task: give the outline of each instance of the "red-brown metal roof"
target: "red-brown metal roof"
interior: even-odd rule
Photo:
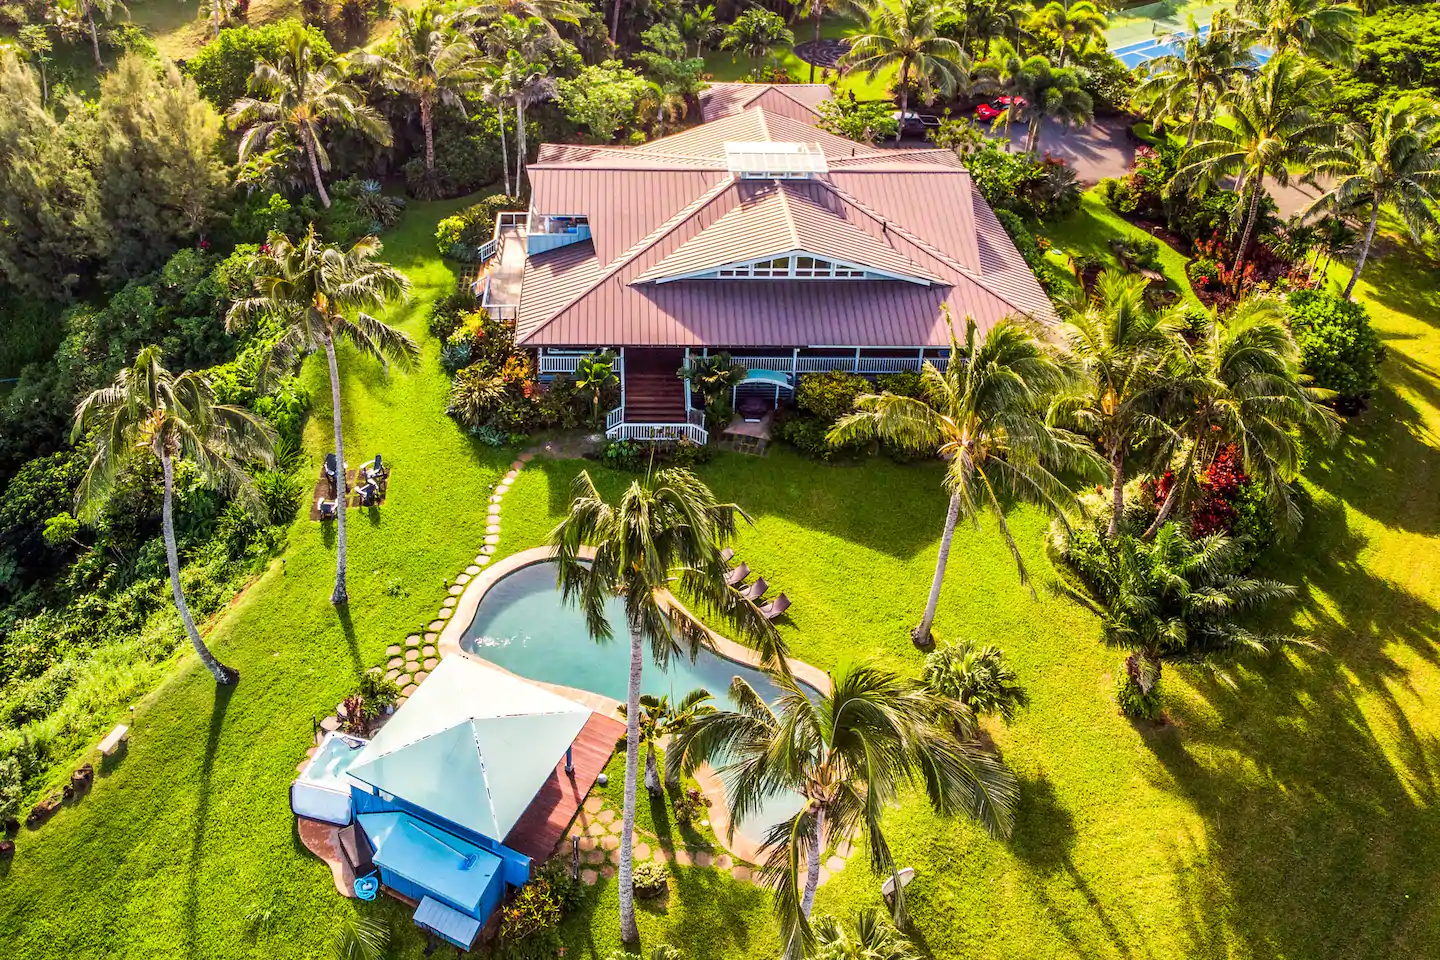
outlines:
[[[713,83],[699,94],[703,121],[709,122],[752,108],[759,108],[803,122],[812,123],[820,119],[818,104],[833,98],[827,84],[761,84],[737,83]]]

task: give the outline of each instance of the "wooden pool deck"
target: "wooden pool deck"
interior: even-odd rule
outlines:
[[[547,861],[552,855],[614,751],[618,740],[625,735],[625,725],[612,717],[593,712],[572,745],[573,772],[566,773],[564,757],[556,766],[555,775],[547,780],[505,839],[504,844],[511,849],[531,857],[538,864]]]

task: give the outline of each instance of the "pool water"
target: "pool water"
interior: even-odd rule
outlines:
[[[541,561],[500,578],[486,593],[459,643],[463,649],[528,679],[585,690],[625,702],[629,675],[629,643],[622,600],[609,599],[605,610],[614,637],[601,644],[591,639],[579,608],[561,602],[555,564]],[[734,707],[728,691],[733,677],[743,677],[757,692],[773,704],[782,694],[763,672],[704,650],[693,663],[685,656],[674,658],[664,671],[651,659],[642,676],[642,693],[669,696],[673,704],[698,686],[710,691],[717,706]],[[803,806],[799,794],[787,794],[769,800],[755,815],[736,825],[736,832],[759,842],[769,827],[793,815]]]

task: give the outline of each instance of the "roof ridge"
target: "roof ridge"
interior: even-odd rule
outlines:
[[[595,280],[551,312],[545,319],[537,323],[528,336],[532,336],[559,315],[570,308],[679,226],[686,222],[707,206],[734,184],[735,180],[732,176],[720,179],[689,204],[682,208],[644,237],[637,241],[599,274]]]
[[[790,238],[792,249],[800,249],[800,240],[798,231],[796,227],[795,213],[791,206],[789,191],[781,183],[777,188],[776,193],[783,211],[784,222]]]
[[[471,717],[470,722],[472,743],[480,765],[480,771],[485,790],[487,805],[489,811],[494,832],[498,833],[500,828],[498,813],[495,808],[493,792],[489,783],[488,770],[484,752],[479,742],[475,718]],[[494,839],[503,840],[503,838],[498,837]]]
[[[365,760],[365,765],[395,754],[401,750],[409,747],[443,735],[467,723],[472,723],[472,730],[475,717],[469,717],[428,733],[422,736],[393,745],[382,751],[377,751],[375,755]],[[373,739],[367,744],[374,744]]]

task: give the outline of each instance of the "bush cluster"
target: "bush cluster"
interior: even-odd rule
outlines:
[[[1286,301],[1288,321],[1301,351],[1302,370],[1313,378],[1316,386],[1335,391],[1343,401],[1353,402],[1365,399],[1378,383],[1378,371],[1386,350],[1371,326],[1368,313],[1364,306],[1336,295],[1314,290],[1299,290],[1288,294]]]
[[[996,209],[996,216],[1025,262],[1048,295],[1054,298],[1058,293],[1060,285],[1054,266],[1045,256],[1038,240],[1030,231],[1018,214],[1009,210]]]
[[[874,392],[874,388],[865,377],[842,370],[800,376],[795,392],[795,400],[800,414],[786,417],[780,425],[780,436],[808,456],[829,460],[855,457],[862,451],[864,445],[852,444],[835,447],[828,442],[828,432],[839,419],[852,411],[856,398],[863,394]]]
[[[444,256],[459,260],[470,261],[478,259],[480,246],[492,239],[498,214],[503,211],[518,209],[524,206],[524,201],[518,197],[496,194],[487,197],[457,214],[443,219],[438,224],[435,236],[439,252]]]
[[[1026,153],[1011,153],[1001,149],[994,141],[987,140],[980,148],[965,154],[963,159],[975,183],[989,204],[998,212],[1004,210],[1032,220],[1061,219],[1079,208],[1081,193],[1075,171],[1061,160],[1049,157],[1039,160]]]

